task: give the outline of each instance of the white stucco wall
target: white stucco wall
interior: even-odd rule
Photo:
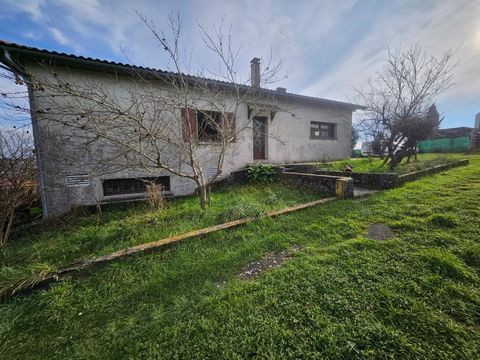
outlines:
[[[36,140],[39,162],[39,167],[47,216],[54,216],[70,210],[74,206],[93,205],[111,200],[128,199],[131,195],[104,197],[102,186],[102,179],[161,176],[170,176],[171,192],[175,196],[192,194],[195,190],[195,183],[191,180],[172,175],[163,169],[152,174],[148,171],[128,169],[111,173],[98,172],[94,165],[102,161],[102,154],[109,154],[109,149],[101,148],[89,155],[93,161],[79,166],[65,159],[75,156],[77,150],[75,146],[74,135],[69,143],[55,146],[53,135],[71,130],[45,120],[41,114],[33,114],[32,118],[34,134]],[[270,110],[256,114],[268,116],[267,159],[262,161],[271,163],[298,162],[322,160],[332,160],[349,158],[351,150],[351,137],[352,111],[341,107],[336,108],[293,101],[278,104],[284,111],[277,112],[272,120]],[[233,171],[253,162],[253,132],[250,125],[245,130],[238,134],[236,142],[229,147],[225,159],[222,176],[227,176]],[[133,90],[134,86],[128,78],[117,78],[101,73],[70,69],[66,71],[59,69],[54,69],[58,76],[68,78],[68,82],[81,82],[87,80],[97,81],[119,96]],[[310,121],[328,122],[337,124],[336,139],[330,140],[310,139]],[[32,109],[44,109],[49,107],[47,93],[33,90],[31,98]],[[89,184],[84,186],[66,186],[66,175],[89,174]],[[236,111],[236,124],[240,129],[249,124],[247,104],[242,104]],[[50,76],[48,70],[35,64],[26,64],[27,71],[37,77]],[[205,161],[209,163],[208,154],[212,145],[202,145],[206,154]],[[270,102],[264,99],[259,108],[268,108]],[[158,91],[162,92],[162,86],[158,85]],[[204,164],[205,169],[210,166]]]

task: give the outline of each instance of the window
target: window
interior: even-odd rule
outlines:
[[[227,136],[227,142],[236,142],[236,125],[235,114],[231,112],[222,113],[222,112],[206,110],[199,110],[192,108],[181,108],[183,141],[199,141],[204,143],[209,142],[217,142],[221,141],[223,135]]]
[[[336,139],[336,124],[332,123],[316,122],[312,121],[311,123],[310,134],[310,138],[313,139]]]
[[[103,190],[104,196],[118,195],[131,194],[140,194],[146,192],[146,185],[150,182],[154,182],[163,185],[165,192],[170,190],[170,176],[161,176],[159,177],[135,178],[109,179],[103,180]]]
[[[197,127],[199,141],[220,141],[221,137],[222,117],[222,113],[215,111],[198,111],[197,114],[198,129]]]

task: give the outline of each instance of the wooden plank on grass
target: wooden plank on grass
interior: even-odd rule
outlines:
[[[78,274],[87,268],[104,264],[129,255],[139,254],[144,252],[158,249],[166,245],[215,232],[249,223],[264,217],[274,217],[285,214],[308,208],[335,200],[335,196],[285,208],[280,210],[268,211],[263,216],[257,217],[248,217],[241,219],[192,231],[182,234],[173,236],[156,241],[138,245],[119,250],[103,256],[96,257],[83,261],[44,275],[34,284],[26,288],[21,285],[13,286],[2,294],[5,298],[23,292],[46,286],[51,283],[73,274]]]
[[[90,259],[78,264],[56,271],[57,276],[77,271],[91,265],[105,263],[119,258],[128,255],[136,254],[161,247],[165,245],[200,236],[226,229],[235,227],[252,222],[258,219],[258,217],[247,217],[245,218],[188,232],[183,234],[173,236],[152,242],[142,244],[116,251],[106,255]],[[280,210],[268,211],[263,217],[274,217],[314,206],[335,200],[335,197],[322,199],[289,207]]]

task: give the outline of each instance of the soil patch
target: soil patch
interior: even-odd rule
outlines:
[[[274,253],[271,253],[259,260],[253,262],[247,265],[237,276],[239,279],[247,280],[255,278],[265,271],[271,269],[280,267],[283,263],[291,258],[293,253],[303,250],[303,247],[300,245],[295,245],[289,249]]]
[[[379,223],[369,224],[367,231],[367,238],[375,240],[385,240],[394,237],[395,235],[394,231],[388,226],[384,224]]]

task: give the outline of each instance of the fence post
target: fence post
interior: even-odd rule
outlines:
[[[336,197],[344,199],[353,197],[353,178],[341,177],[336,180],[336,186],[335,191]]]

